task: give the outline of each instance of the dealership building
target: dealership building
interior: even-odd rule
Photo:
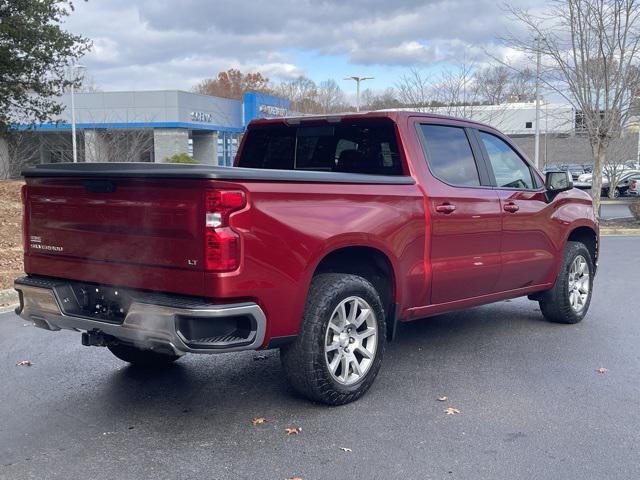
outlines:
[[[161,162],[177,154],[188,154],[198,163],[216,165],[232,165],[242,133],[251,119],[280,117],[292,114],[289,100],[261,93],[248,92],[239,100],[211,96],[176,90],[158,91],[86,92],[74,94],[78,162],[95,162],[126,161]],[[35,163],[68,162],[73,161],[71,96],[67,94],[60,98],[60,103],[65,107],[61,115],[50,123],[23,128],[20,144],[10,148],[6,141],[0,138],[0,177],[17,177],[24,166]],[[543,102],[540,111],[540,165],[564,163],[589,163],[592,158],[591,148],[580,124],[580,116],[569,104]],[[529,157],[533,160],[536,114],[535,103],[509,103],[501,105],[461,106],[430,108],[430,112],[467,118],[492,125],[511,137]],[[625,133],[621,143],[623,147],[617,155],[625,160],[637,157],[637,130]]]
[[[174,155],[184,153],[191,155],[199,163],[218,165],[232,165],[240,137],[249,121],[255,118],[284,116],[288,113],[290,104],[288,100],[260,93],[248,92],[239,100],[204,95],[178,90],[157,91],[83,92],[74,94],[75,116],[78,161],[92,162],[129,161],[161,162]],[[24,130],[29,138],[28,146],[23,147],[23,156],[31,157],[31,163],[68,162],[73,160],[71,132],[72,120],[71,96],[67,94],[59,99],[64,108],[62,114],[50,123],[37,125]]]

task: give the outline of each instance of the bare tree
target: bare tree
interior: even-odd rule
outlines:
[[[512,102],[535,102],[535,85],[536,81],[535,76],[535,71],[527,67],[517,70],[511,72],[508,90],[508,96],[507,101]]]
[[[473,78],[475,88],[481,102],[491,105],[496,105],[511,102],[530,102],[535,100],[533,93],[535,89],[535,73],[528,68],[517,70],[502,64],[497,64],[480,69],[475,72]]]
[[[398,108],[403,106],[402,102],[399,100],[395,89],[390,87],[386,89],[381,93],[376,94],[371,89],[365,89],[361,95],[361,99],[364,109],[369,110],[381,110],[385,109]]]
[[[107,130],[84,130],[84,138],[85,162],[123,162],[152,161],[151,155],[153,151],[154,143],[153,131],[150,129],[134,129],[128,130],[111,129]]]
[[[484,67],[476,71],[474,75],[476,90],[483,101],[491,105],[496,105],[508,101],[509,88],[512,72],[509,68],[503,65]]]
[[[33,136],[31,131],[11,130],[0,136],[0,179],[18,178],[23,168],[36,162],[39,157],[40,145],[37,138]]]
[[[398,97],[402,104],[419,110],[423,108],[428,108],[432,99],[431,97],[432,91],[431,87],[432,83],[429,77],[416,68],[412,67],[407,73],[402,75],[396,84],[396,89]]]
[[[318,92],[318,88],[314,81],[302,75],[296,79],[282,82],[275,87],[275,91],[276,95],[289,99],[291,102],[291,109],[295,111],[306,113],[317,113],[321,110],[317,100]]]
[[[591,192],[597,216],[599,211],[603,169],[607,156],[607,151],[612,139],[619,137],[628,120],[630,102],[638,90],[638,49],[640,45],[640,6],[637,0],[554,0],[548,12],[541,16],[519,9],[511,9],[512,14],[525,26],[529,34],[527,38],[510,37],[507,42],[513,47],[532,56],[539,51],[543,57],[545,67],[543,79],[547,86],[563,96],[581,114],[585,132],[589,138],[594,160],[594,172]]]
[[[617,189],[623,173],[628,170],[627,164],[633,161],[637,153],[637,137],[634,131],[634,134],[628,135],[623,134],[622,136],[611,140],[603,166],[603,179],[608,180],[608,198],[615,198]]]
[[[419,70],[411,69],[408,74],[402,76],[396,85],[399,100],[405,106],[417,110],[468,118],[473,118],[476,112],[476,107],[482,103],[483,98],[477,87],[473,71],[474,65],[464,62],[442,72],[437,76],[433,77],[422,74]],[[485,110],[482,117],[485,122],[500,112],[496,110]]]
[[[439,107],[438,112],[443,114],[466,118],[470,118],[473,114],[473,106],[479,104],[479,96],[474,84],[472,75],[473,65],[464,62],[451,69],[444,70],[434,85],[432,85],[432,104]]]
[[[319,109],[319,113],[327,113],[338,112],[345,109],[345,101],[343,92],[335,80],[329,79],[319,83],[317,90],[317,102]]]

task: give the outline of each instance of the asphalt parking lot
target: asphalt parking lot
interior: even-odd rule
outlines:
[[[112,357],[105,349],[80,346],[80,335],[69,332],[49,333],[27,325],[11,313],[0,315],[0,479],[178,479],[283,479],[297,476],[306,479],[628,479],[640,477],[640,237],[603,237],[602,252],[591,311],[582,324],[569,326],[545,323],[536,304],[522,298],[403,325],[396,341],[389,346],[381,373],[369,394],[354,404],[333,408],[312,404],[292,394],[284,381],[276,351],[185,357],[172,369],[160,373],[138,372]],[[286,436],[285,427],[302,427],[298,435]],[[265,417],[266,423],[252,426],[252,417]],[[447,406],[460,410],[456,415],[444,414]],[[32,360],[33,366],[16,366],[20,360]]]

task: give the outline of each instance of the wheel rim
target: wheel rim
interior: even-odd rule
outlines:
[[[578,255],[572,262],[569,272],[568,287],[569,285],[569,301],[572,308],[575,312],[579,312],[584,309],[588,299],[590,291],[590,273],[588,263],[584,256]]]
[[[367,374],[375,358],[377,347],[378,331],[375,313],[370,305],[361,297],[353,296],[341,301],[333,311],[327,326],[324,343],[325,361],[329,372],[335,381],[344,385],[351,385],[357,382]]]

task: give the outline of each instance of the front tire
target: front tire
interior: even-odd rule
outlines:
[[[379,294],[370,282],[356,275],[328,273],[317,275],[312,281],[299,334],[293,343],[281,349],[281,361],[288,380],[297,392],[313,400],[332,405],[341,405],[357,400],[370,388],[380,368],[384,352],[386,333],[385,316]]]
[[[543,294],[540,299],[539,304],[544,317],[551,322],[569,324],[579,323],[584,317],[589,309],[593,287],[593,276],[594,268],[592,259],[589,251],[585,245],[579,242],[568,241],[566,247],[562,266],[553,288]]]
[[[130,345],[119,344],[109,345],[108,348],[112,354],[121,360],[137,367],[159,369],[166,368],[181,357],[179,356],[135,347]]]

